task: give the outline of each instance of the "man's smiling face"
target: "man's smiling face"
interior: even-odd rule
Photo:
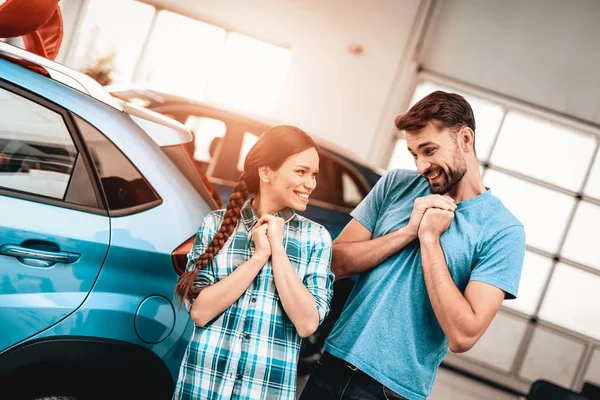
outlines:
[[[457,142],[457,133],[447,129],[438,129],[432,124],[428,124],[426,127],[417,131],[406,131],[406,137],[408,150],[413,156],[418,173],[422,175],[428,180],[432,194],[445,194],[451,191],[461,180],[467,171],[467,167],[464,154],[459,146]]]

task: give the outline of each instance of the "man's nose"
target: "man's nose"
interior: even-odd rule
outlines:
[[[431,167],[431,163],[427,161],[423,160],[416,160],[415,163],[417,168],[417,172],[422,175],[425,172]]]

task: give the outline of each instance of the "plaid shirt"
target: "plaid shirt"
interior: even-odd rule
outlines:
[[[243,295],[224,312],[204,327],[195,327],[192,338],[185,352],[173,399],[295,399],[297,380],[297,367],[301,338],[283,308],[276,290],[270,259]],[[284,244],[289,260],[307,289],[314,295],[321,324],[329,311],[334,277],[330,270],[331,250],[331,236],[324,227],[295,213],[292,209],[286,209],[274,215],[284,219]],[[241,211],[241,217],[234,231],[222,249],[208,266],[200,271],[196,282],[199,287],[205,287],[215,283],[229,275],[235,268],[249,259],[254,253],[252,230],[257,218],[248,199]],[[199,228],[192,250],[188,256],[187,270],[192,269],[195,263],[219,228],[224,214],[224,210],[210,212]]]

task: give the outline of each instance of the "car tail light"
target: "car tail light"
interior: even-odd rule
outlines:
[[[174,250],[172,253],[172,260],[175,271],[178,275],[182,275],[185,271],[188,259],[187,257],[192,248],[193,243],[196,235],[194,235],[188,239]]]

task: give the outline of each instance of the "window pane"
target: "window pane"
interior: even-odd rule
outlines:
[[[458,90],[442,86],[435,83],[426,81],[418,85],[411,101],[411,106],[424,97],[434,91],[441,90],[462,95],[469,103],[472,107],[475,118],[476,126],[475,144],[477,155],[480,160],[487,160],[492,146],[500,126],[504,112],[504,108],[499,105],[474,96],[462,93]]]
[[[27,99],[0,88],[0,187],[61,199],[63,198],[77,157],[77,151],[61,115]]]
[[[589,273],[564,264],[559,263],[553,273],[547,293],[543,300],[542,306],[539,315],[542,319],[595,338],[600,340],[600,276]]]
[[[238,160],[237,169],[243,172],[245,159],[248,153],[254,144],[258,141],[258,137],[254,134],[249,132],[245,132],[244,135],[240,156]]]
[[[341,176],[343,185],[343,201],[346,206],[350,207],[354,207],[358,205],[363,198],[357,185],[350,175],[346,172],[342,172]]]
[[[235,108],[254,113],[269,115],[273,110],[282,85],[286,76],[292,56],[292,52],[286,49],[263,42],[237,33],[230,33],[227,38],[224,50],[223,63],[218,73],[211,82],[208,98],[213,101],[226,104]]]
[[[502,313],[498,313],[485,333],[472,349],[465,353],[465,357],[470,359],[477,360],[496,368],[509,372],[527,326],[527,321]]]
[[[600,207],[581,201],[578,206],[572,223],[570,227],[562,253],[565,257],[600,270],[600,248],[599,244],[600,234]]]
[[[512,112],[507,114],[492,157],[492,162],[497,165],[515,171],[576,191],[580,190],[585,174],[592,158],[595,147],[595,138],[564,126],[520,113]]]
[[[110,210],[119,210],[143,205],[158,200],[158,196],[136,168],[110,140],[88,123],[76,117],[77,122],[90,152],[91,157],[100,178]]]
[[[221,138],[225,136],[226,130],[226,126],[224,122],[219,120],[203,117],[189,116],[184,124],[194,133],[194,160],[209,162],[217,149],[217,146]]]
[[[530,381],[534,381],[538,379],[545,379],[569,388],[582,356],[584,345],[568,338],[549,331],[543,328],[536,328],[519,374]]]
[[[155,24],[141,68],[139,76],[135,81],[160,91],[164,91],[199,100],[204,99],[207,84],[214,76],[220,68],[223,45],[227,34],[224,29],[167,11],[160,11]]]
[[[516,178],[488,169],[485,174],[484,179],[485,185],[491,188],[493,194],[500,198],[505,205],[524,225],[528,244],[543,250],[553,253],[557,252],[559,244],[575,201],[574,198]]]
[[[510,308],[523,312],[530,315],[533,315],[540,300],[540,297],[548,279],[553,260],[526,250],[524,262],[518,293],[517,299],[504,301],[503,305]]]
[[[600,385],[600,349],[596,349],[593,353],[590,363],[587,370],[585,374],[584,382],[592,382],[596,384],[596,385]]]
[[[85,14],[81,22],[81,26],[74,45],[74,57],[71,63],[74,68],[86,72],[104,85],[111,83],[126,84],[130,82],[139,57],[155,11],[154,7],[137,1],[109,0],[93,0],[88,2]],[[86,71],[90,67],[94,72]]]
[[[397,140],[391,157],[388,165],[388,169],[392,169],[399,168],[403,169],[416,170],[416,166],[412,155],[408,152],[406,140],[401,138]]]
[[[598,153],[595,161],[589,178],[585,188],[584,193],[589,196],[600,199],[600,153]]]
[[[319,167],[320,172],[317,177],[317,185],[311,195],[311,200],[317,200],[340,206],[344,206],[341,194],[343,191],[343,184],[341,179],[339,170],[340,164],[332,159],[326,154],[320,154]]]

